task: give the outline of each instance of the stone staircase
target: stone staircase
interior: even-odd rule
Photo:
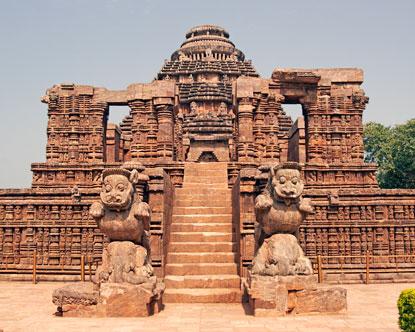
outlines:
[[[236,261],[236,244],[232,224],[231,191],[227,185],[227,163],[210,162],[212,163],[185,163],[185,169],[183,187],[176,189],[169,248],[167,258],[165,282],[166,288],[163,298],[163,302],[196,303],[207,303],[220,302],[225,303],[241,301],[240,281]]]

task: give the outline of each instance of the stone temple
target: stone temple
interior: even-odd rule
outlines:
[[[384,190],[379,188],[375,176],[376,166],[363,161],[362,114],[369,99],[362,90],[363,70],[354,68],[310,69],[275,69],[268,78],[260,77],[250,60],[232,43],[226,30],[215,25],[201,25],[189,30],[182,44],[164,64],[152,83],[133,83],[124,90],[117,91],[87,85],[59,84],[48,89],[42,100],[48,107],[46,162],[32,164],[33,180],[31,189],[0,189],[0,277],[4,279],[29,279],[33,268],[33,256],[36,256],[38,278],[52,280],[75,280],[79,278],[81,257],[84,256],[93,273],[100,264],[103,249],[109,243],[89,214],[90,205],[98,198],[101,187],[101,174],[104,169],[116,168],[125,163],[140,165],[149,180],[137,187],[138,194],[150,206],[152,215],[149,227],[152,265],[158,278],[164,278],[165,287],[164,302],[232,302],[241,300],[241,280],[247,276],[255,251],[255,199],[265,186],[270,165],[290,161],[300,163],[304,180],[304,196],[312,200],[314,208],[301,225],[298,238],[306,256],[315,262],[318,255],[322,255],[326,280],[362,281],[365,269],[366,253],[378,257],[371,262],[371,279],[392,281],[414,277],[415,259],[401,256],[415,253],[415,190]],[[111,106],[129,106],[130,112],[120,124],[107,123]],[[284,104],[300,104],[304,116],[294,120],[284,112]]]

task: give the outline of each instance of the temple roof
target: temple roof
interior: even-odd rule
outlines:
[[[172,61],[178,60],[182,61],[187,60],[200,60],[209,61],[220,60],[243,61],[245,60],[245,55],[235,47],[234,43],[229,40],[229,33],[224,29],[215,25],[200,25],[190,29],[186,34],[186,40],[181,44],[180,48],[173,53],[171,57]]]
[[[251,61],[245,60],[245,55],[235,47],[234,43],[229,40],[229,33],[224,29],[215,25],[201,25],[191,28],[186,34],[186,40],[181,44],[180,48],[173,53],[170,60],[166,61],[157,76],[157,80],[163,80],[172,79],[176,81],[179,87],[179,93],[181,101],[187,102],[201,100],[212,100],[223,101],[231,103],[232,99],[231,92],[231,82],[241,76],[260,77],[252,65]]]
[[[161,75],[188,74],[204,73],[208,72],[213,73],[231,74],[241,76],[239,75],[252,76],[257,77],[258,75],[252,65],[250,61],[213,61],[209,62],[199,61],[177,61],[170,61],[166,62],[160,72]]]
[[[159,72],[158,79],[164,79],[166,75],[173,76],[182,74],[207,73],[216,73],[240,76],[240,75],[253,76],[259,76],[250,61],[246,61],[243,53],[235,47],[234,43],[229,40],[229,33],[221,27],[214,25],[200,25],[190,29],[186,34],[186,40],[181,44],[180,48],[173,53],[170,60],[165,63],[161,71]]]
[[[230,103],[232,102],[232,85],[227,83],[220,82],[216,83],[195,82],[190,84],[183,83],[179,85],[179,91],[181,98],[182,102],[187,102],[205,100],[213,100],[222,101]]]

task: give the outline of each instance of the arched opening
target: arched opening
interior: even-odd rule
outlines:
[[[214,153],[210,151],[205,151],[201,153],[201,154],[197,160],[197,162],[218,162],[218,160]]]

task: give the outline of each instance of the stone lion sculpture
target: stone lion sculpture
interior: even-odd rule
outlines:
[[[135,186],[138,182],[141,174],[135,169],[131,171],[122,168],[104,169],[102,176],[102,189],[100,195],[101,201],[93,203],[90,209],[90,214],[96,221],[101,231],[112,241],[131,241],[137,244],[145,243],[145,231],[149,231],[149,225],[151,214],[150,206],[135,195]]]
[[[113,168],[102,171],[102,189],[100,195],[100,201],[93,203],[90,209],[90,214],[96,221],[100,229],[111,241],[108,247],[104,250],[102,264],[97,270],[94,281],[98,284],[104,282],[140,284],[146,282],[153,274],[153,269],[150,262],[150,250],[147,233],[149,229],[151,210],[148,204],[142,201],[136,193],[136,185],[139,181],[148,180],[147,176],[139,173],[136,169],[130,170],[122,168]]]
[[[268,182],[266,188],[256,199],[255,204],[255,209],[256,219],[258,223],[257,238],[259,247],[254,257],[252,271],[253,274],[269,275],[281,275],[312,274],[312,268],[310,260],[305,257],[296,237],[298,233],[299,227],[307,214],[314,212],[309,199],[302,198],[302,194],[304,186],[301,176],[301,169],[298,163],[289,162],[270,167]]]

